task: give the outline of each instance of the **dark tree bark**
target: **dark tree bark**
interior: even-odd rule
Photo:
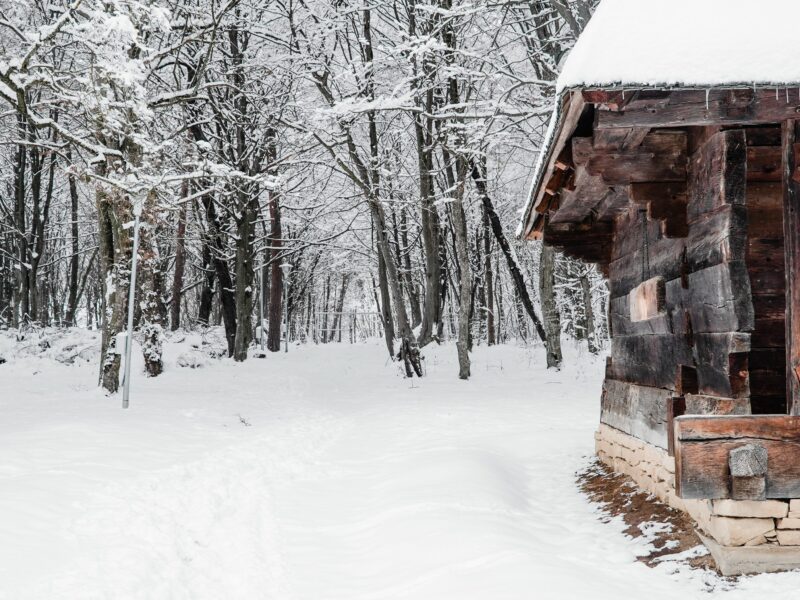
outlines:
[[[555,284],[555,251],[550,245],[543,244],[540,257],[539,276],[539,285],[544,325],[547,337],[547,368],[559,368],[562,360],[560,337],[561,332],[560,317],[556,303],[554,284]]]
[[[186,255],[185,240],[187,221],[187,212],[186,199],[188,195],[189,188],[188,181],[184,181],[181,188],[181,192],[182,204],[179,212],[176,242],[175,262],[170,307],[170,325],[171,331],[176,331],[180,326],[181,304],[185,267]]]
[[[579,280],[581,288],[581,293],[584,310],[584,326],[588,349],[590,353],[595,354],[599,351],[596,341],[596,335],[592,302],[591,289],[587,271],[584,267],[579,276]]]
[[[434,148],[433,133],[433,119],[425,116],[433,111],[434,95],[431,79],[433,65],[426,61],[420,66],[414,53],[411,58],[416,85],[414,100],[420,111],[414,113],[414,125],[417,155],[420,196],[423,254],[425,266],[425,292],[422,319],[418,337],[419,344],[423,346],[432,341],[435,329],[437,334],[441,319],[442,297],[442,288],[439,223],[439,216],[434,202],[433,157]],[[408,11],[409,21],[409,37],[414,38],[417,34],[416,11],[416,3],[412,1]],[[421,89],[424,84],[428,89]]]
[[[512,249],[503,231],[501,221],[495,210],[487,190],[485,177],[477,162],[473,160],[470,166],[472,176],[489,219],[493,233],[506,259],[508,268],[525,309],[533,323],[541,342],[547,343],[546,334],[541,322],[535,312],[523,274],[518,265]]]
[[[496,343],[495,321],[494,308],[494,274],[492,268],[491,254],[492,250],[491,235],[491,227],[487,211],[483,207],[482,212],[482,219],[484,252],[483,261],[485,297],[486,299],[486,326],[487,344],[490,346]]]
[[[69,291],[66,316],[65,319],[67,325],[72,326],[76,324],[75,320],[77,308],[78,298],[79,254],[79,235],[78,212],[79,201],[76,178],[71,169],[68,173],[68,183],[70,198],[70,215],[71,251],[69,277]],[[67,160],[72,164],[72,159],[71,150],[67,149]]]
[[[13,302],[14,306],[12,326],[17,327],[29,316],[28,272],[28,242],[26,234],[25,193],[26,188],[27,150],[24,144],[19,143],[14,168],[15,194],[15,222],[17,233],[17,284],[14,289]],[[23,116],[20,112],[17,118],[17,127],[19,139],[23,140],[27,138],[27,127]]]
[[[222,319],[224,323],[228,352],[229,356],[233,357],[237,324],[236,319],[236,306],[233,283],[227,262],[224,257],[224,243],[213,197],[209,194],[205,194],[202,199],[206,214],[210,247],[210,252],[217,280],[219,284],[219,290]]]
[[[267,346],[270,351],[275,352],[280,351],[281,333],[282,303],[283,284],[282,269],[280,268],[282,247],[282,233],[280,207],[277,193],[269,191],[269,209],[271,226],[269,239],[270,251],[270,275],[268,313],[268,337]]]
[[[378,267],[380,302],[376,301],[380,308],[381,319],[384,331],[385,343],[386,343],[390,358],[394,359],[395,353],[394,341],[395,337],[394,326],[391,309],[391,302],[384,260],[382,254],[378,251]]]
[[[411,309],[412,327],[415,328],[422,322],[422,315],[416,283],[414,279],[411,263],[411,250],[408,237],[408,226],[406,210],[402,205],[400,213],[400,233],[401,251],[403,259],[402,263],[404,272],[406,288]]]
[[[202,268],[204,280],[201,290],[198,312],[198,322],[203,325],[208,326],[210,323],[211,313],[212,309],[216,275],[215,266],[212,259],[210,244],[207,238],[203,240],[202,251]]]
[[[344,301],[349,283],[350,279],[350,274],[346,273],[342,276],[342,281],[338,299],[337,298],[334,314],[334,320],[330,340],[333,341],[334,334],[338,336],[338,342],[341,342],[341,328],[340,330],[342,313],[344,306]]]

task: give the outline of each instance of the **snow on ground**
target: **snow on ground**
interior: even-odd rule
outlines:
[[[603,363],[573,348],[562,372],[543,370],[541,350],[512,347],[476,348],[471,382],[458,381],[454,347],[426,348],[427,378],[404,380],[397,366],[387,362],[382,344],[306,346],[244,363],[204,358],[206,351],[190,350],[198,334],[166,344],[167,370],[159,379],[134,378],[130,410],[120,410],[120,397],[106,397],[95,387],[97,338],[91,333],[48,335],[53,347],[41,350],[34,335],[19,343],[0,333],[0,423],[0,599],[305,599],[314,600],[421,599],[659,599],[724,597],[729,599],[796,598],[800,573],[758,576],[730,585],[711,574],[666,561],[653,570],[637,561],[647,542],[625,538],[620,518],[605,524],[576,487],[574,474],[590,463]],[[196,370],[175,366],[180,361],[204,365]]]

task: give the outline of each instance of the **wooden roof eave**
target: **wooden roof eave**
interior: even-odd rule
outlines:
[[[556,106],[555,112],[556,123],[553,135],[542,151],[546,153],[541,168],[535,175],[526,212],[523,216],[524,227],[520,233],[521,238],[529,240],[541,239],[544,222],[544,216],[548,210],[553,196],[548,190],[550,180],[557,174],[557,160],[576,128],[585,106],[585,101],[582,94],[573,90],[565,90]]]

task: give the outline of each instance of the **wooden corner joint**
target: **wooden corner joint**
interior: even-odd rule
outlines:
[[[766,477],[768,465],[768,450],[760,444],[749,443],[744,445],[733,448],[729,451],[728,460],[731,479],[731,497],[735,500],[766,500]]]

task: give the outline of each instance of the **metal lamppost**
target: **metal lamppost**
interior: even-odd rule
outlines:
[[[133,227],[134,229],[133,250],[131,268],[130,284],[128,298],[127,331],[125,349],[125,361],[123,381],[123,395],[122,408],[127,409],[129,405],[130,379],[131,361],[133,338],[133,330],[134,310],[136,281],[138,257],[139,235],[141,207],[134,206],[134,212],[135,218]]]
[[[285,352],[288,353],[289,322],[288,315],[289,311],[288,308],[288,281],[290,272],[292,268],[291,264],[287,262],[283,262],[280,266],[283,272],[284,308],[285,346]]]

